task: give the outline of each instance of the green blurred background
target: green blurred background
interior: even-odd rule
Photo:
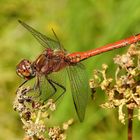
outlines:
[[[41,32],[46,34],[52,37],[51,27],[55,30],[62,43],[69,52],[84,51],[98,47],[118,40],[138,33],[140,32],[140,0],[72,0],[24,0],[0,0],[0,140],[19,140],[23,138],[24,133],[22,128],[22,124],[18,115],[14,110],[13,112],[12,104],[15,96],[15,92],[18,86],[23,81],[15,74],[15,69],[16,65],[21,59],[26,58],[33,60],[42,52],[42,48],[35,40],[16,20],[21,19]],[[104,110],[98,106],[105,101],[103,95],[99,90],[96,94],[96,100],[90,100],[87,109],[85,119],[83,123],[78,122],[69,88],[68,85],[68,90],[58,107],[57,111],[53,115],[52,124],[56,125],[65,121],[72,117],[74,117],[77,121],[68,131],[68,140],[122,140],[127,139],[127,126],[123,125],[118,121],[117,110]],[[115,66],[113,66],[112,59],[116,54],[124,52],[127,48],[116,50],[94,57],[84,62],[90,79],[92,76],[93,69],[101,68],[101,63],[106,63],[111,66],[110,75],[115,70]],[[134,139],[137,140],[140,138],[139,134],[140,124],[137,120],[134,120]]]

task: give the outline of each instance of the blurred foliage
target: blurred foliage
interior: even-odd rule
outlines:
[[[35,0],[22,0],[18,1],[14,0],[0,0],[0,57],[1,55],[0,64],[0,129],[0,140],[20,140],[23,136],[22,124],[17,113],[13,111],[12,104],[15,96],[15,92],[18,86],[21,82],[21,79],[16,75],[15,70],[16,65],[21,59],[26,58],[34,60],[38,54],[40,54],[43,49],[33,38],[17,21],[19,18],[35,28],[39,31],[48,35],[52,36],[51,28],[53,28],[57,34],[65,48],[71,52],[78,51],[83,51],[95,48],[138,33],[140,30],[140,7],[139,9],[140,1],[138,0],[105,0],[70,0],[43,0],[39,1]],[[104,98],[98,90],[94,101],[89,101],[85,119],[83,123],[78,122],[78,119],[75,112],[68,84],[68,87],[67,93],[59,104],[52,120],[52,125],[62,122],[72,117],[76,117],[77,121],[70,129],[68,135],[68,140],[83,140],[87,139],[90,140],[94,139],[99,140],[103,139],[106,140],[118,139],[123,140],[127,138],[127,127],[119,123],[117,119],[117,113],[109,110],[105,111],[99,107]],[[126,49],[124,47],[123,49],[115,50],[92,58],[84,62],[87,68],[88,74],[90,77],[92,74],[92,69],[101,67],[101,63],[107,63],[108,65],[112,65],[112,57]],[[140,124],[136,121],[134,125],[134,139],[139,139],[139,134]],[[114,69],[113,65],[110,73],[112,73]]]

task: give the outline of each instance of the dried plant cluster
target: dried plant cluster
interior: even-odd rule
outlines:
[[[30,96],[31,87],[23,87],[23,86],[18,89],[17,94],[15,100],[13,104],[14,110],[15,110],[19,113],[21,120],[23,124],[23,127],[25,131],[25,135],[24,140],[49,140],[47,139],[56,140],[65,140],[66,138],[66,131],[73,122],[73,119],[71,119],[63,124],[62,126],[55,126],[51,127],[47,126],[47,119],[50,119],[50,113],[56,110],[56,105],[52,99],[49,99],[47,103],[43,103],[32,96]]]
[[[92,89],[101,88],[101,90],[103,90],[107,97],[107,101],[104,104],[100,105],[104,108],[114,108],[118,107],[119,119],[122,122],[120,123],[125,123],[125,116],[126,116],[123,109],[125,108],[130,109],[138,109],[138,114],[135,115],[139,118],[140,118],[140,113],[139,115],[140,109],[140,48],[138,45],[134,44],[132,44],[128,50],[126,54],[121,55],[117,55],[114,59],[114,62],[117,66],[117,68],[114,74],[114,77],[116,78],[109,77],[107,73],[107,70],[109,70],[108,66],[104,64],[102,66],[102,70],[95,70],[93,76],[94,78],[90,80],[90,86]]]

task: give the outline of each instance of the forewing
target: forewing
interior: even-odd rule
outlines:
[[[83,121],[85,114],[86,107],[87,105],[89,89],[88,88],[88,80],[85,69],[83,65],[79,63],[80,64],[77,64],[73,66],[69,66],[67,69],[67,70],[69,77],[70,81],[71,89],[72,94],[75,107],[76,111],[80,121]]]
[[[61,49],[60,43],[58,39],[57,41],[50,38],[45,35],[44,35],[33,28],[25,23],[19,20],[19,24],[20,22],[22,26],[23,25],[30,33],[31,31],[31,33],[43,47],[48,48],[57,49]]]

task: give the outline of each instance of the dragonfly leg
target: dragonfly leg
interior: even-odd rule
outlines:
[[[26,80],[22,83],[21,83],[16,91],[17,94],[18,90],[29,80]]]
[[[51,98],[57,91],[57,90],[52,80],[47,78],[48,82],[52,87],[54,90],[54,91],[48,98],[44,100],[44,102]]]
[[[34,96],[34,98],[38,98],[41,94],[40,84],[39,79],[40,81],[39,76],[37,76],[36,79],[34,86],[33,85],[33,89],[35,92],[38,88],[39,91],[37,96]]]
[[[28,80],[26,80],[22,83],[21,83],[19,87],[17,88],[19,88],[25,84]]]
[[[61,96],[62,98],[62,94],[63,96],[66,91],[66,88],[62,85],[52,80],[51,81],[51,82],[58,86],[62,89],[63,89],[63,92],[56,98],[55,103]]]

